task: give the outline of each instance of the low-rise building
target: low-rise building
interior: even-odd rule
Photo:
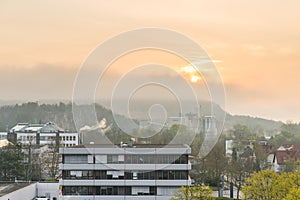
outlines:
[[[9,130],[7,138],[11,141],[23,143],[23,145],[43,145],[54,144],[59,141],[59,144],[67,147],[70,146],[78,145],[79,143],[79,138],[78,133],[73,133],[67,132],[59,127],[55,124],[51,122],[49,122],[45,124],[35,124],[23,123],[19,123]]]
[[[291,171],[292,170],[299,169],[300,165],[300,144],[285,144],[287,145],[283,145],[276,150],[275,152],[273,161],[273,165],[275,172]]]

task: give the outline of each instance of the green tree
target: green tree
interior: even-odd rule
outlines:
[[[245,125],[238,124],[234,125],[232,130],[231,130],[233,137],[234,135],[235,140],[241,141],[244,140],[249,139],[251,137],[251,133],[249,128]]]
[[[192,186],[182,187],[176,191],[174,197],[171,198],[171,200],[197,200],[201,199],[202,200],[211,200],[215,199],[212,196],[212,191],[208,186],[202,185],[198,185],[200,186]]]
[[[22,149],[21,144],[15,144],[17,145],[10,144],[7,146],[0,148],[0,180],[5,181],[13,181],[16,179],[22,179],[24,175],[24,164],[23,160],[24,158],[24,154],[22,153]]]

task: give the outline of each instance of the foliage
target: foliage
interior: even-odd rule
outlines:
[[[277,135],[271,138],[270,143],[271,144],[276,148],[280,147],[283,144],[287,144],[294,143],[292,144],[299,143],[300,143],[300,134],[299,136],[300,130],[300,124],[295,123],[288,121],[287,123],[282,125],[280,134]]]
[[[254,174],[251,178],[246,180],[246,184],[242,190],[244,194],[245,199],[249,199],[258,200],[262,199],[269,200],[280,200],[288,198],[293,200],[293,196],[299,194],[299,190],[300,182],[299,178],[300,176],[300,172],[298,171],[291,173],[284,173],[278,174],[271,170],[264,170]],[[300,198],[295,198],[298,199]]]
[[[255,174],[250,178],[246,180],[246,186],[244,186],[242,190],[246,199],[260,200],[262,199],[269,200],[273,199],[277,199],[277,192],[278,188],[276,188],[276,179],[277,181],[279,175],[274,172],[275,171],[269,170],[264,170],[266,171],[261,171],[257,173],[253,173]]]
[[[204,185],[200,185],[196,186],[192,186],[182,187],[176,191],[175,195],[170,199],[173,200],[200,200],[198,199],[205,200],[211,200],[215,199],[212,196],[212,190],[208,187]]]
[[[220,189],[221,176],[225,173],[228,161],[225,155],[225,151],[224,142],[222,139],[220,139],[209,154],[204,158],[199,159],[199,158],[196,160],[197,164],[193,166],[193,171],[192,169],[193,177],[197,183],[203,183],[207,185],[215,187],[219,189]]]
[[[278,131],[283,123],[278,121],[264,119],[255,117],[247,116],[233,115],[227,114],[226,117],[225,128],[230,129],[232,129],[233,126],[237,124],[240,124],[248,126],[250,130],[254,133],[258,133],[262,131],[263,131],[268,134],[273,134],[274,132],[278,132]]]
[[[285,199],[286,200],[299,200],[300,198],[300,189],[298,188],[294,188],[290,190]]]
[[[48,147],[48,149],[47,151],[40,154],[41,168],[41,172],[44,177],[42,177],[42,178],[46,177],[48,181],[54,181],[58,178],[59,174],[59,169],[60,155],[58,149],[53,147]]]
[[[73,131],[75,130],[75,126],[73,120],[72,107],[72,103],[63,103],[61,102],[57,104],[40,104],[36,102],[30,102],[28,103],[18,104],[7,106],[0,106],[0,131],[6,131],[7,127],[11,127],[20,122],[37,123],[44,123],[50,121],[52,121],[61,127],[68,130]],[[241,124],[246,125],[252,130],[261,129],[264,131],[269,131],[272,133],[278,131],[283,123],[271,120],[268,120],[260,118],[256,118],[248,116],[234,116],[227,113],[225,125],[225,129],[230,129],[236,124]],[[102,106],[96,104],[95,109],[96,107],[97,115],[98,119],[106,118],[108,124],[113,123],[113,117],[111,111]],[[201,106],[201,110],[205,115],[209,115],[211,112],[211,102],[200,102]],[[216,117],[220,113],[224,112],[217,104],[214,111],[216,112]],[[144,108],[145,105],[142,103],[137,103],[141,105],[135,105],[139,110],[143,110],[140,107]],[[4,105],[0,100],[0,104]]]
[[[36,102],[30,102],[24,103],[19,105],[17,104],[13,106],[6,106],[0,107],[0,131],[4,131],[18,123],[23,122],[31,123],[35,124],[40,123],[45,123],[51,121],[58,125],[58,126],[70,131],[75,131],[75,125],[73,119],[72,104],[70,103],[65,104],[61,102],[57,104],[39,104]],[[115,124],[111,110],[107,109],[100,105],[96,104],[95,107],[98,119],[106,118],[108,124]],[[119,119],[126,120],[122,115]],[[90,106],[86,106],[87,108],[92,107]]]
[[[245,125],[237,124],[235,125],[234,125],[232,130],[230,131],[232,131],[232,135],[233,135],[235,139],[240,141],[242,140],[249,139],[249,138],[251,135],[250,129]]]
[[[24,171],[24,162],[23,164],[24,154],[22,153],[22,149],[20,144],[12,145],[14,144],[8,144],[10,145],[0,148],[0,180],[3,181],[13,181],[16,179],[22,179],[24,175],[23,173]]]

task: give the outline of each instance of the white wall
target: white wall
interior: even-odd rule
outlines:
[[[52,200],[54,196],[55,197],[58,199],[59,195],[59,183],[37,183],[37,195],[40,196],[47,196],[50,195],[50,199]],[[47,194],[48,192],[48,195]]]
[[[30,200],[36,196],[36,184],[32,184],[30,185],[25,187],[8,194],[1,197],[0,196],[0,200]]]
[[[0,196],[0,200],[30,200],[34,198],[36,196],[46,196],[46,192],[50,194],[50,199],[52,200],[54,196],[55,197],[58,199],[59,195],[59,183],[35,183],[20,189],[8,194],[1,197]]]

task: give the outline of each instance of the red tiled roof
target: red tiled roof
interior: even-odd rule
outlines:
[[[300,144],[287,144],[282,146],[286,149],[284,150],[277,150],[275,153],[275,154],[277,161],[278,164],[281,165],[285,164],[286,161],[295,161],[300,160]]]

